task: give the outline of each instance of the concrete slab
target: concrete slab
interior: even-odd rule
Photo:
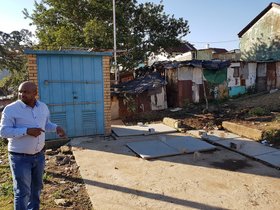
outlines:
[[[142,157],[144,159],[149,159],[167,156],[177,155],[180,154],[180,151],[172,147],[171,147],[159,140],[151,140],[149,141],[135,142],[127,143],[127,146],[132,150]]]
[[[233,138],[235,139],[217,141],[216,143],[223,146],[230,148],[239,152],[242,154],[248,155],[252,157],[256,157],[255,156],[264,154],[272,152],[279,151],[275,148],[269,147],[261,144],[250,139],[244,138]]]
[[[210,131],[206,133],[206,136],[205,134],[201,136],[202,138],[211,142],[215,142],[223,140],[231,140],[236,138],[240,138],[240,136],[235,134],[224,131],[218,130],[212,130],[214,131]]]
[[[116,125],[112,125],[112,130],[116,135],[120,137],[127,136],[147,135],[155,134],[164,133],[176,132],[177,131],[176,129],[163,124],[164,123],[159,123],[157,124],[151,124],[139,126],[140,125],[130,126]]]
[[[183,136],[179,137],[179,136],[177,137],[169,138],[165,140],[163,140],[163,142],[172,147],[177,149],[181,154],[185,153],[189,153],[206,151],[215,149],[216,147],[204,141],[194,138],[190,136]]]
[[[161,157],[165,157],[173,155],[177,155],[187,153],[199,152],[211,150],[215,149],[216,147],[208,143],[190,136],[170,135],[161,135],[163,136],[155,137],[159,139],[152,140],[135,142],[127,143],[127,146],[135,152],[141,157],[145,159],[157,158]]]
[[[269,164],[275,167],[280,168],[280,152],[278,149],[277,151],[265,154],[259,155],[256,156],[257,159],[264,161]]]

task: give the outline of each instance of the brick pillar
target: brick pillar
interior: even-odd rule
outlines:
[[[36,55],[29,54],[28,56],[27,54],[28,66],[28,80],[35,83],[37,86],[38,89],[38,79],[37,75],[38,75],[37,63],[37,59]],[[37,97],[38,99],[39,97],[39,92],[38,90]]]
[[[104,117],[105,135],[110,135],[111,133],[111,105],[110,86],[110,57],[108,56],[104,56],[103,59],[103,73],[104,91]]]

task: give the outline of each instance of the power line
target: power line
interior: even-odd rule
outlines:
[[[219,41],[209,41],[211,42],[203,41],[188,41],[191,43],[203,43],[201,44],[210,43],[208,44],[215,43],[221,43],[236,42],[241,40],[236,39],[238,40],[233,40]]]

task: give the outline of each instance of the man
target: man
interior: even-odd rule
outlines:
[[[46,105],[38,100],[36,100],[37,88],[34,83],[27,81],[20,84],[18,91],[18,100],[6,106],[2,113],[2,117],[0,125],[0,136],[4,138],[8,138],[9,161],[13,179],[14,191],[14,210],[24,210],[28,209],[39,210],[40,202],[40,193],[43,186],[43,176],[45,164],[44,146],[45,144],[45,132],[55,132],[61,137],[67,137],[63,129],[55,124],[50,122],[49,117],[49,111]]]

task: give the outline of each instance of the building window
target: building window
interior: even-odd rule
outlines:
[[[240,73],[239,72],[240,68],[238,67],[234,67],[233,77],[239,77]]]

